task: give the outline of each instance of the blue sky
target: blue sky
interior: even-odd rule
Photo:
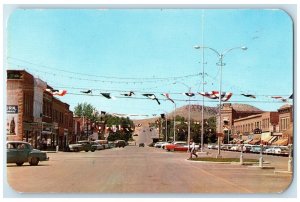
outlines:
[[[174,105],[169,101],[163,101],[164,97],[160,93],[170,93],[170,98],[183,100],[175,102],[178,107],[188,104],[187,96],[180,94],[188,91],[188,85],[194,93],[202,91],[202,57],[202,50],[193,49],[194,45],[202,45],[202,33],[204,37],[204,45],[222,52],[234,47],[247,46],[248,50],[244,51],[238,49],[228,52],[223,59],[226,64],[223,68],[222,81],[222,91],[232,92],[233,96],[229,101],[233,103],[243,103],[252,105],[267,111],[276,111],[284,103],[269,97],[278,96],[289,97],[293,91],[293,23],[290,17],[284,11],[278,10],[254,9],[212,9],[208,10],[194,9],[92,9],[20,9],[14,11],[9,18],[7,24],[7,41],[5,64],[7,69],[24,69],[47,82],[51,86],[56,89],[66,89],[69,93],[60,99],[70,105],[71,110],[79,103],[86,102],[91,103],[100,111],[106,111],[111,113],[142,114],[151,115],[173,110]],[[219,90],[220,76],[219,66],[215,65],[219,59],[213,51],[205,48],[205,91]],[[154,93],[161,103],[148,99],[117,98],[112,100],[99,96],[100,92],[105,92],[117,97],[130,90],[136,92],[134,98],[143,98],[142,93]],[[74,95],[85,89],[93,89],[93,96]],[[212,106],[217,106],[218,102],[205,98],[205,105]],[[202,95],[196,95],[193,99],[199,100],[192,104],[202,104]],[[256,99],[244,97],[241,93],[257,95]]]

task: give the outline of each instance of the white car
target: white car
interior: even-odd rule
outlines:
[[[167,143],[165,142],[156,142],[154,145],[155,148],[161,148],[162,144]]]
[[[271,148],[267,148],[265,151],[265,153],[270,154],[281,154],[281,149],[276,147],[269,147]]]

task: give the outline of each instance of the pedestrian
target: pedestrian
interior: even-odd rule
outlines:
[[[192,143],[191,146],[190,158],[192,158],[194,154],[195,155],[197,159],[198,155],[196,153],[196,146],[194,141],[192,139],[191,142]]]

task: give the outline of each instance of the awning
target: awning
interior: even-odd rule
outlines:
[[[273,145],[283,146],[287,146],[288,144],[288,139],[284,138],[283,138],[281,139],[280,139],[273,143]]]
[[[258,139],[254,139],[248,143],[254,145],[260,142],[262,140]]]
[[[267,141],[271,139],[271,132],[265,132],[261,134],[261,140],[263,141]]]
[[[247,144],[253,140],[251,139],[249,139],[243,142],[245,143],[243,144]]]
[[[271,143],[275,141],[276,140],[277,140],[278,137],[276,136],[272,136],[272,137],[268,142],[268,144],[273,144]]]
[[[268,144],[269,142],[273,137],[271,136],[267,138],[266,138],[260,141],[262,141],[262,144]]]

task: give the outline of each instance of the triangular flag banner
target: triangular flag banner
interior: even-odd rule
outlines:
[[[168,93],[163,93],[162,95],[164,96],[169,100],[174,103],[175,103],[174,100],[173,100],[170,98]]]
[[[207,97],[211,99],[219,99],[219,91],[213,91],[209,92],[200,92],[199,94],[203,96]],[[223,101],[227,101],[231,98],[232,94],[231,92],[222,92],[221,96],[221,100]]]
[[[53,90],[49,89],[46,89],[46,91],[51,93],[53,95],[63,96],[68,92],[65,90],[55,90],[51,89]]]
[[[289,98],[289,99],[293,99],[293,93]]]
[[[91,91],[93,90],[88,90],[86,91],[80,91],[80,92],[88,94],[93,92]]]
[[[195,96],[195,94],[193,93],[184,93],[184,95],[191,97]]]
[[[159,105],[160,105],[160,102],[159,101],[154,94],[142,94],[142,95],[147,97],[153,100],[156,100]]]
[[[271,98],[278,99],[279,99],[283,102],[287,102],[287,99],[282,97],[283,96],[271,96]]]
[[[216,99],[219,97],[215,94],[218,94],[218,91],[213,91],[209,92],[199,92],[200,95],[207,97],[211,99]]]
[[[111,98],[110,93],[100,93],[101,95],[108,99],[112,99],[112,96]]]
[[[134,95],[134,92],[130,91],[129,93],[121,94],[122,95],[126,96],[130,96]]]
[[[256,96],[249,94],[240,94],[246,97],[254,98],[255,100]]]

